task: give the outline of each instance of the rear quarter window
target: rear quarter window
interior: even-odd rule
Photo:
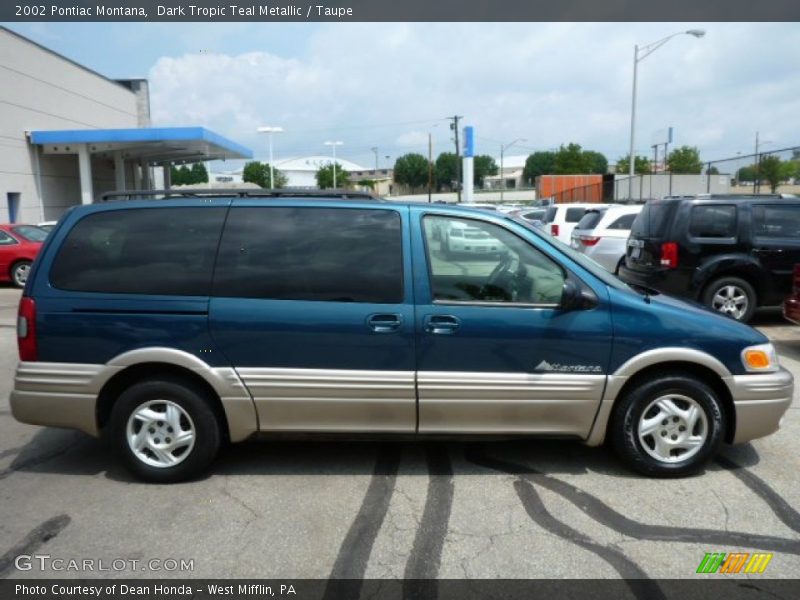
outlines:
[[[50,272],[50,282],[56,288],[69,291],[160,295],[209,295],[214,260],[226,209],[221,207],[195,208],[180,208],[125,209],[90,214],[76,223],[59,249]]]
[[[568,223],[578,223],[582,218],[586,212],[585,208],[572,207],[566,210],[566,214],[565,221]]]
[[[637,215],[635,214],[627,214],[615,219],[612,223],[608,225],[607,229],[614,230],[630,230]]]
[[[604,211],[588,210],[581,218],[576,226],[576,229],[583,230],[588,229],[592,229],[597,226],[604,214]]]
[[[552,206],[548,208],[546,213],[543,219],[543,223],[552,223],[555,219],[557,212],[557,206]]]

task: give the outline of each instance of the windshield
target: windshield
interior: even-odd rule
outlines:
[[[48,231],[36,226],[26,225],[22,225],[13,228],[12,231],[17,235],[28,241],[37,242],[42,242],[48,237]]]
[[[508,217],[513,221],[522,225],[528,230],[534,232],[539,238],[552,245],[575,262],[579,264],[593,275],[608,285],[620,290],[633,291],[633,289],[594,261],[583,254],[578,252],[555,237],[543,233],[541,229],[537,228],[530,223],[517,217]]]

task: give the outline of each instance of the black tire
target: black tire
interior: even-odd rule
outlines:
[[[757,295],[752,285],[745,280],[737,277],[722,277],[711,282],[706,288],[703,295],[703,300],[704,304],[713,310],[741,322],[749,322],[753,315],[757,306]],[[715,306],[715,298],[719,292],[725,293],[727,290],[736,290],[736,294],[741,293],[745,299],[747,305],[740,315],[733,314]]]
[[[17,262],[12,265],[9,275],[13,285],[18,288],[24,288],[30,271],[31,265],[30,261],[23,260]]]
[[[616,407],[610,424],[609,435],[611,446],[625,464],[637,472],[654,477],[675,477],[688,475],[697,471],[716,454],[723,439],[726,426],[726,416],[717,394],[707,383],[695,377],[677,373],[660,375],[641,383],[629,391]],[[685,408],[692,406],[680,397],[690,398],[702,411],[706,422],[698,420],[693,431],[685,434],[678,430],[683,420],[673,423],[671,418],[660,420],[665,414],[657,407],[651,406],[655,400],[672,396],[673,405]],[[704,439],[693,455],[681,460],[680,455],[687,452],[675,447],[674,463],[658,459],[649,452],[657,453],[656,436],[664,437],[668,448],[672,444],[670,437],[680,443],[680,436],[705,431]],[[639,434],[639,426],[646,409],[649,420],[659,416],[656,426],[659,430],[653,434],[642,436],[650,451],[646,449]]]
[[[174,483],[189,480],[203,473],[216,458],[222,439],[220,422],[213,408],[212,401],[207,392],[199,387],[183,381],[166,377],[160,377],[135,384],[125,390],[119,397],[112,408],[109,431],[112,443],[130,471],[143,480],[159,483]],[[132,420],[133,413],[149,403],[155,412],[167,407],[168,402],[178,406],[185,414],[181,416],[181,428],[194,431],[193,444],[187,449],[174,451],[177,464],[170,466],[156,466],[146,463],[147,459],[158,461],[158,457],[146,448],[140,455],[148,453],[152,455],[141,459],[128,442],[129,420],[134,428],[139,424],[138,432],[146,427],[141,421]],[[154,435],[170,435],[173,429],[166,430],[170,423],[165,420],[152,423]],[[164,444],[169,438],[163,439],[146,436]]]

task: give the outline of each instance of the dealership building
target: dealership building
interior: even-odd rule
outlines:
[[[109,79],[6,28],[0,27],[0,222],[37,222],[58,219],[70,206],[92,203],[105,192],[117,189],[144,190],[170,186],[169,169],[170,165],[222,159],[252,158],[251,150],[202,127],[151,127],[148,82],[144,79]]]

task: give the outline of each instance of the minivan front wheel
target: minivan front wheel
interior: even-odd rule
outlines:
[[[215,458],[221,443],[220,427],[207,395],[203,390],[180,381],[165,379],[143,381],[133,385],[122,393],[113,407],[111,418],[111,430],[113,442],[129,469],[142,479],[162,483],[170,483],[188,480],[202,473]]]
[[[31,261],[20,261],[15,263],[11,269],[10,276],[12,283],[19,288],[24,288],[31,268]]]
[[[678,374],[668,374],[643,382],[628,393],[618,406],[611,424],[610,441],[616,452],[628,466],[641,473],[652,476],[682,476],[696,471],[715,454],[722,442],[725,428],[725,415],[716,392],[703,381],[694,377]]]
[[[714,310],[741,322],[749,322],[755,310],[757,300],[755,290],[747,281],[736,277],[725,277],[712,282],[707,288],[704,295],[704,303]]]

